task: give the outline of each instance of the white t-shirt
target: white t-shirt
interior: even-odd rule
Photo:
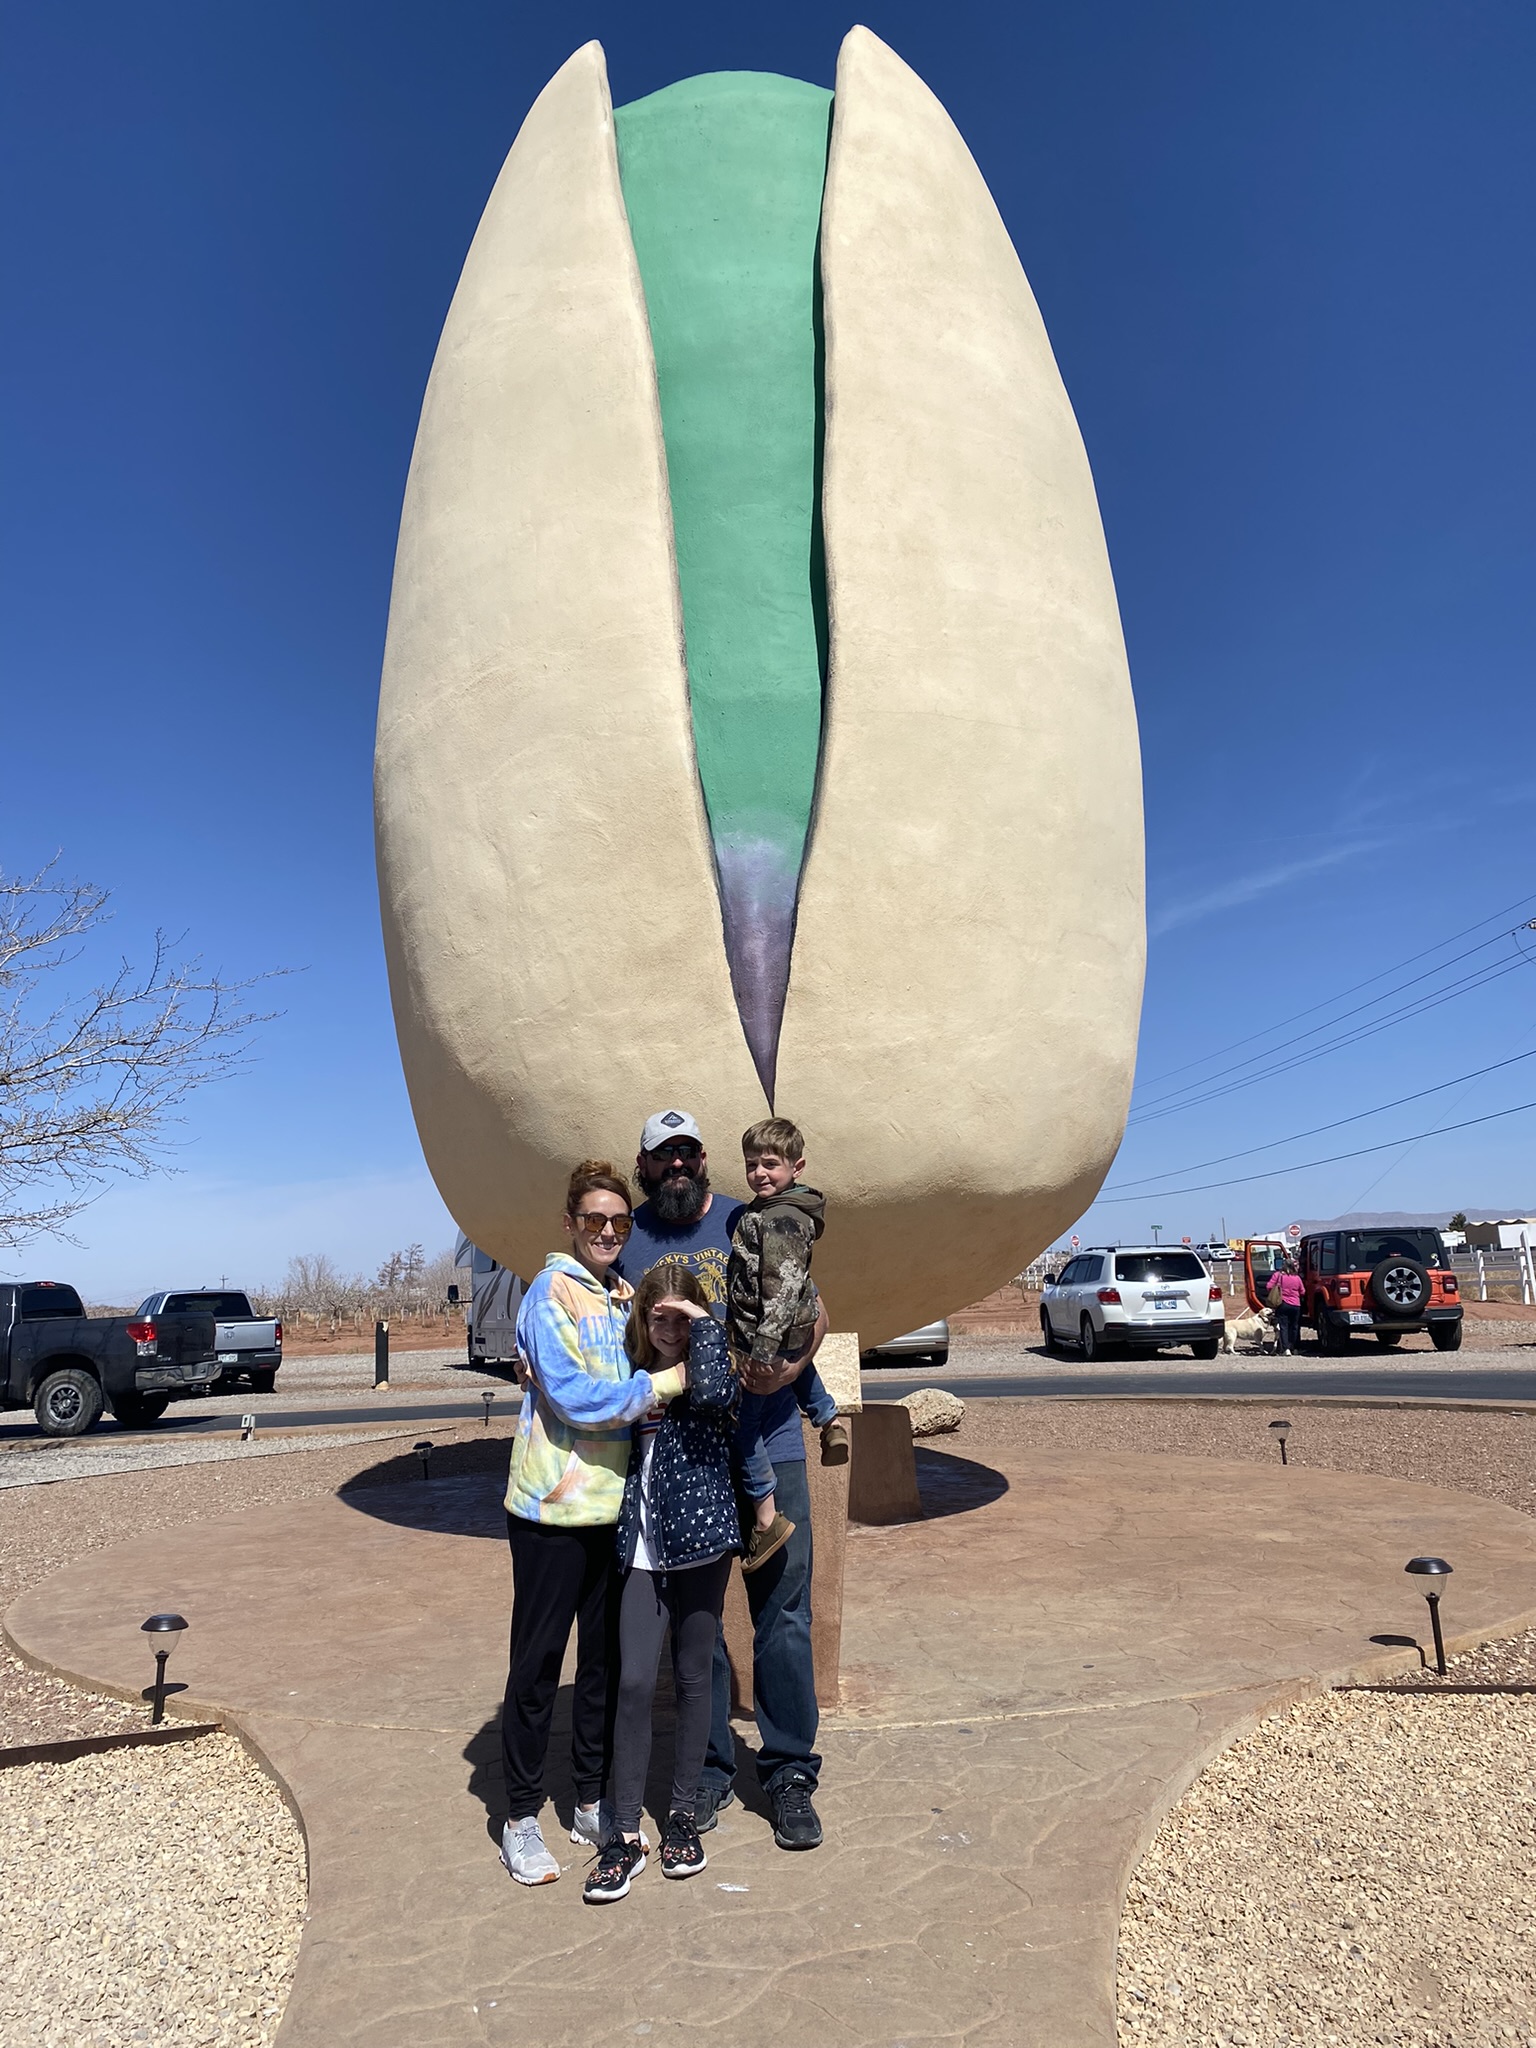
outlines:
[[[664,1416],[664,1409],[657,1408],[649,1412],[637,1426],[641,1432],[641,1456],[637,1536],[632,1564],[633,1569],[659,1574],[664,1568],[657,1562],[650,1542],[653,1526],[649,1489],[652,1459],[660,1426]],[[695,1560],[691,1565],[680,1569],[693,1569],[716,1562],[726,1552],[720,1551],[708,1558]]]

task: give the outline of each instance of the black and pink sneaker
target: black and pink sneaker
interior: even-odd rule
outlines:
[[[584,1901],[591,1903],[605,1903],[619,1900],[628,1894],[632,1880],[646,1868],[646,1849],[641,1841],[628,1841],[620,1834],[615,1834],[603,1847],[584,1884]]]
[[[660,1852],[664,1877],[671,1879],[685,1879],[707,1868],[707,1860],[693,1815],[683,1811],[673,1811],[668,1817],[662,1834]]]

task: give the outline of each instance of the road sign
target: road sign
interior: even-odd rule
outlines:
[[[1070,1242],[1071,1246],[1075,1251],[1080,1245],[1080,1239],[1078,1235],[1074,1233],[1071,1237]]]
[[[1294,1222],[1287,1227],[1287,1235],[1293,1238],[1299,1238],[1301,1234],[1301,1226],[1298,1222]]]

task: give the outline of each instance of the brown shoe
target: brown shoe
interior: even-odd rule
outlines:
[[[743,1574],[756,1570],[783,1547],[795,1530],[796,1524],[781,1513],[776,1513],[773,1522],[765,1529],[753,1528],[748,1534],[745,1548],[741,1560]]]
[[[820,1431],[821,1449],[821,1462],[823,1466],[848,1464],[850,1455],[850,1429],[845,1417],[837,1416]]]

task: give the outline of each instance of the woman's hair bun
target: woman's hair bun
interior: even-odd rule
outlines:
[[[601,1190],[618,1195],[628,1206],[632,1205],[627,1183],[614,1164],[607,1160],[588,1159],[581,1162],[573,1169],[568,1184],[566,1204],[566,1214],[574,1216],[583,1197],[594,1190]]]

